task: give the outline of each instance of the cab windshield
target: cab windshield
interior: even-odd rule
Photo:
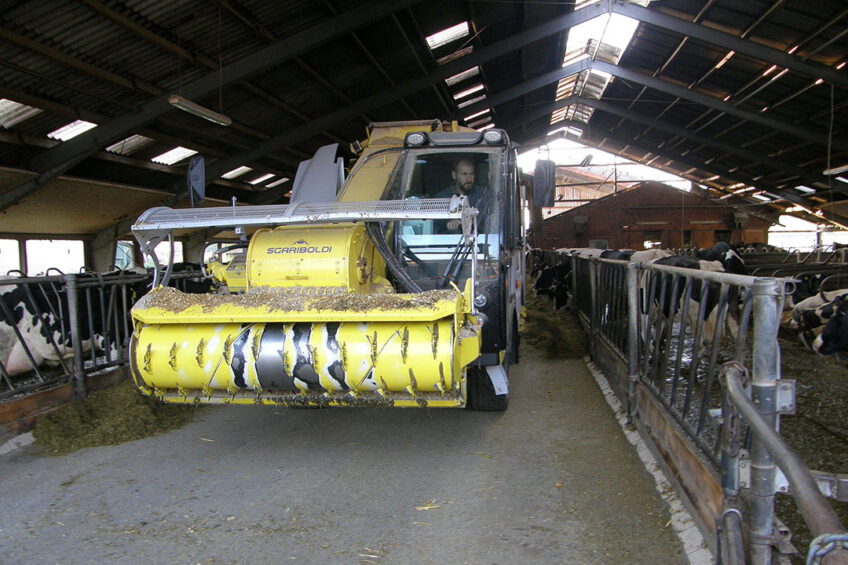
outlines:
[[[449,198],[454,195],[466,195],[472,206],[478,209],[476,250],[478,263],[478,279],[496,278],[501,238],[502,174],[502,152],[496,149],[466,148],[446,148],[408,150],[401,162],[390,197],[404,199]],[[396,251],[408,274],[425,290],[445,287],[452,281],[461,289],[471,274],[471,250],[462,243],[462,229],[457,220],[406,220],[397,223],[394,233]]]

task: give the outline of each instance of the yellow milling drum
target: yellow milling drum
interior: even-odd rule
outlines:
[[[381,404],[420,406],[464,406],[462,385],[462,369],[479,354],[479,339],[473,316],[465,309],[463,296],[455,291],[434,291],[420,295],[384,295],[378,303],[386,306],[356,312],[356,301],[373,301],[373,296],[299,297],[300,309],[276,310],[268,298],[263,306],[247,306],[253,296],[183,295],[172,289],[158,288],[134,309],[136,327],[131,346],[131,365],[134,378],[141,389],[173,402],[206,402],[296,404]],[[176,312],[171,305],[176,297],[190,306]]]

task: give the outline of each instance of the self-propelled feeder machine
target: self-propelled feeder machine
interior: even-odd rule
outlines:
[[[153,208],[141,215],[132,229],[144,252],[155,257],[154,248],[178,230],[233,230],[250,236],[238,270],[240,293],[189,295],[158,285],[133,307],[134,330],[130,347],[131,373],[142,392],[175,403],[464,407],[498,411],[507,408],[508,364],[516,362],[524,275],[521,189],[514,150],[504,130],[480,132],[449,123],[427,122],[373,123],[365,147],[345,180],[334,147],[322,148],[311,161],[301,164],[289,204],[185,209]],[[209,269],[225,285],[228,268]]]

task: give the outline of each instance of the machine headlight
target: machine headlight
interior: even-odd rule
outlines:
[[[407,134],[405,142],[407,146],[420,146],[425,144],[427,140],[427,136],[422,132],[415,132]]]
[[[484,141],[488,143],[493,144],[501,143],[504,138],[502,131],[494,129],[490,129],[485,132],[483,136]]]

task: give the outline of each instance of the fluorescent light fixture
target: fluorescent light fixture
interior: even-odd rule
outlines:
[[[480,73],[480,66],[475,66],[467,70],[463,71],[445,79],[446,86],[452,86],[467,79],[477,75]]]
[[[467,21],[462,22],[426,37],[426,41],[431,50],[434,50],[442,46],[446,45],[463,37],[470,35],[470,27]]]
[[[481,101],[486,99],[486,95],[484,94],[481,96],[469,99],[463,102],[457,104],[457,108],[461,109]]]
[[[713,175],[713,176],[703,179],[703,182],[710,182],[716,180],[720,178],[720,175]]]
[[[808,194],[817,192],[816,191],[816,189],[811,188],[807,186],[801,185],[797,185],[799,186],[793,187],[797,190]]]
[[[824,82],[822,78],[818,78],[815,82],[814,84],[817,85],[819,85],[823,83]]]
[[[728,95],[724,97],[723,100],[725,102],[729,101],[731,97],[731,95]]]
[[[176,108],[219,125],[226,126],[231,125],[232,121],[228,116],[214,111],[198,104],[179,95],[173,94],[168,97],[169,103]]]
[[[464,120],[467,123],[472,120],[473,120],[490,112],[490,111],[489,107],[485,109],[465,117]]]
[[[845,179],[847,178],[840,176],[835,177],[835,179],[844,183],[848,183],[848,179]]]
[[[796,45],[792,47],[786,52],[789,54],[794,54],[800,46]]]
[[[105,148],[105,151],[122,155],[128,155],[141,148],[153,142],[153,139],[137,134],[135,134],[124,139]]]
[[[252,170],[250,167],[245,166],[241,166],[229,171],[222,175],[222,178],[227,179],[233,179],[248,172]]]
[[[196,154],[197,151],[179,146],[151,159],[152,162],[170,166],[186,158]]]
[[[767,70],[763,72],[763,77],[767,76],[772,72],[778,68],[777,65],[772,65],[772,66],[767,69]]]
[[[478,128],[479,129],[477,130],[481,132],[489,129],[495,127],[495,125],[493,122]]]
[[[846,65],[846,61],[842,61],[844,62],[839,63],[836,67],[837,70],[841,70]]]
[[[750,195],[753,197],[759,200],[766,202],[770,202],[773,200],[767,196],[761,193],[757,193]]]
[[[480,91],[484,89],[484,85],[481,83],[479,83],[467,89],[457,93],[453,95],[454,100],[458,100],[465,97]]]
[[[436,60],[438,65],[442,65],[462,57],[473,52],[474,51],[473,44],[465,47],[447,55],[441,57]]]
[[[260,176],[252,180],[248,181],[248,184],[252,185],[256,185],[261,183],[269,179],[274,177],[274,174],[270,173],[268,173]]]
[[[93,128],[97,125],[93,123],[82,120],[77,120],[47,134],[47,137],[60,141],[65,141],[73,138]]]
[[[735,51],[731,50],[715,65],[715,69],[720,69],[723,65],[727,63],[731,57],[735,54]]]
[[[848,171],[848,164],[824,170],[822,174],[827,176],[838,175],[844,172]]]
[[[290,180],[289,178],[285,177],[268,184],[265,188],[272,188],[280,185]]]
[[[0,98],[0,127],[9,128],[30,118],[42,112],[43,110],[29,106],[10,100]]]

